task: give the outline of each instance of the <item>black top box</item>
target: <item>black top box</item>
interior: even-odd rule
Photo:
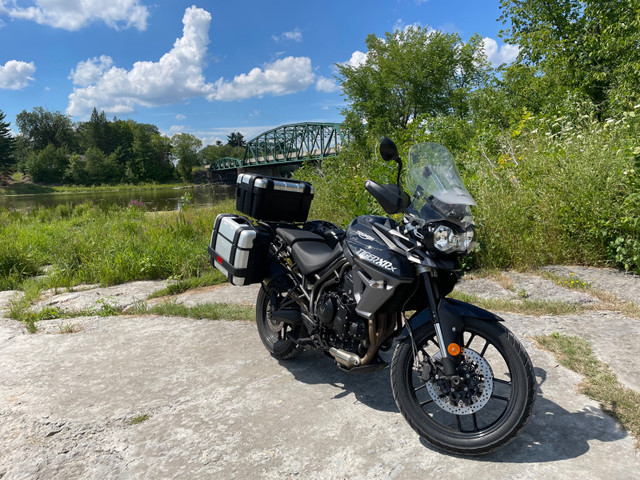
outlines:
[[[307,182],[291,179],[277,178],[254,174],[240,174],[237,179],[236,202],[236,208],[241,212],[256,219],[266,221],[301,222],[306,222],[314,193],[313,186]]]

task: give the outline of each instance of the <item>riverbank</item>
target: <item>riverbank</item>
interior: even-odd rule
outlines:
[[[218,213],[235,211],[234,201],[226,200],[206,208],[184,208],[180,211],[166,212],[162,215],[149,214],[149,210],[142,206],[116,207],[101,207],[86,203],[73,206],[63,204],[49,208],[38,208],[24,213],[0,208],[0,236],[4,239],[0,252],[0,290],[23,289],[43,289],[57,287],[70,287],[81,283],[111,285],[137,280],[176,279],[201,276],[212,268],[208,264],[207,248],[214,220]]]

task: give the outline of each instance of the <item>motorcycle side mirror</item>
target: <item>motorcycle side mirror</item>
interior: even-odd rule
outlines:
[[[402,162],[395,144],[391,139],[387,137],[382,137],[379,148],[380,154],[385,161],[389,161],[394,160],[398,165],[398,169],[396,182],[397,186],[401,189],[400,181],[400,177],[402,169]]]
[[[395,144],[391,139],[387,137],[382,137],[379,148],[380,154],[385,161],[393,161],[391,160],[399,161],[400,159],[397,148]]]

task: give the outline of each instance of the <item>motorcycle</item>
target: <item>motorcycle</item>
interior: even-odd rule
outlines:
[[[425,440],[443,451],[465,455],[485,454],[503,447],[523,429],[533,412],[536,383],[531,360],[518,339],[504,326],[502,318],[484,309],[447,297],[458,281],[462,258],[475,247],[474,223],[470,207],[475,205],[460,176],[451,153],[438,143],[418,143],[409,150],[405,181],[410,197],[401,186],[402,161],[394,142],[383,137],[379,149],[383,160],[398,163],[396,184],[383,185],[368,179],[364,186],[389,215],[403,214],[401,222],[382,216],[365,215],[354,218],[345,231],[328,221],[306,221],[314,187],[305,182],[247,174],[238,176],[237,209],[255,220],[240,215],[224,214],[217,216],[209,248],[210,261],[236,285],[261,283],[256,306],[256,324],[261,341],[273,357],[283,360],[294,358],[305,349],[318,349],[333,359],[337,367],[351,373],[374,372],[389,366],[379,354],[395,347],[390,367],[391,384],[396,405],[410,426]]]

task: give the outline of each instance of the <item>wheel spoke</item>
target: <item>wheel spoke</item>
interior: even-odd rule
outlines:
[[[414,392],[416,392],[421,389],[426,388],[426,383],[423,383],[423,384],[415,388],[414,387]]]
[[[480,351],[480,356],[484,357],[484,356],[489,345],[489,342],[487,341],[484,346],[481,352]]]
[[[433,400],[434,399],[430,398],[424,401],[419,404],[421,407],[428,404],[433,402]]]
[[[465,348],[469,348],[469,347],[476,335],[475,333],[472,333],[467,342],[465,345]]]
[[[495,399],[504,401],[508,402],[510,399],[511,398],[500,396],[501,395],[492,394],[491,398],[495,398]]]
[[[460,415],[456,415],[456,417],[458,429],[460,432],[464,432],[463,431],[461,423]]]
[[[511,382],[509,381],[504,380],[495,378],[493,379],[495,383],[498,383],[511,386]]]
[[[479,429],[477,421],[476,412],[472,413],[472,416],[474,428],[474,432],[480,431],[479,430]]]

